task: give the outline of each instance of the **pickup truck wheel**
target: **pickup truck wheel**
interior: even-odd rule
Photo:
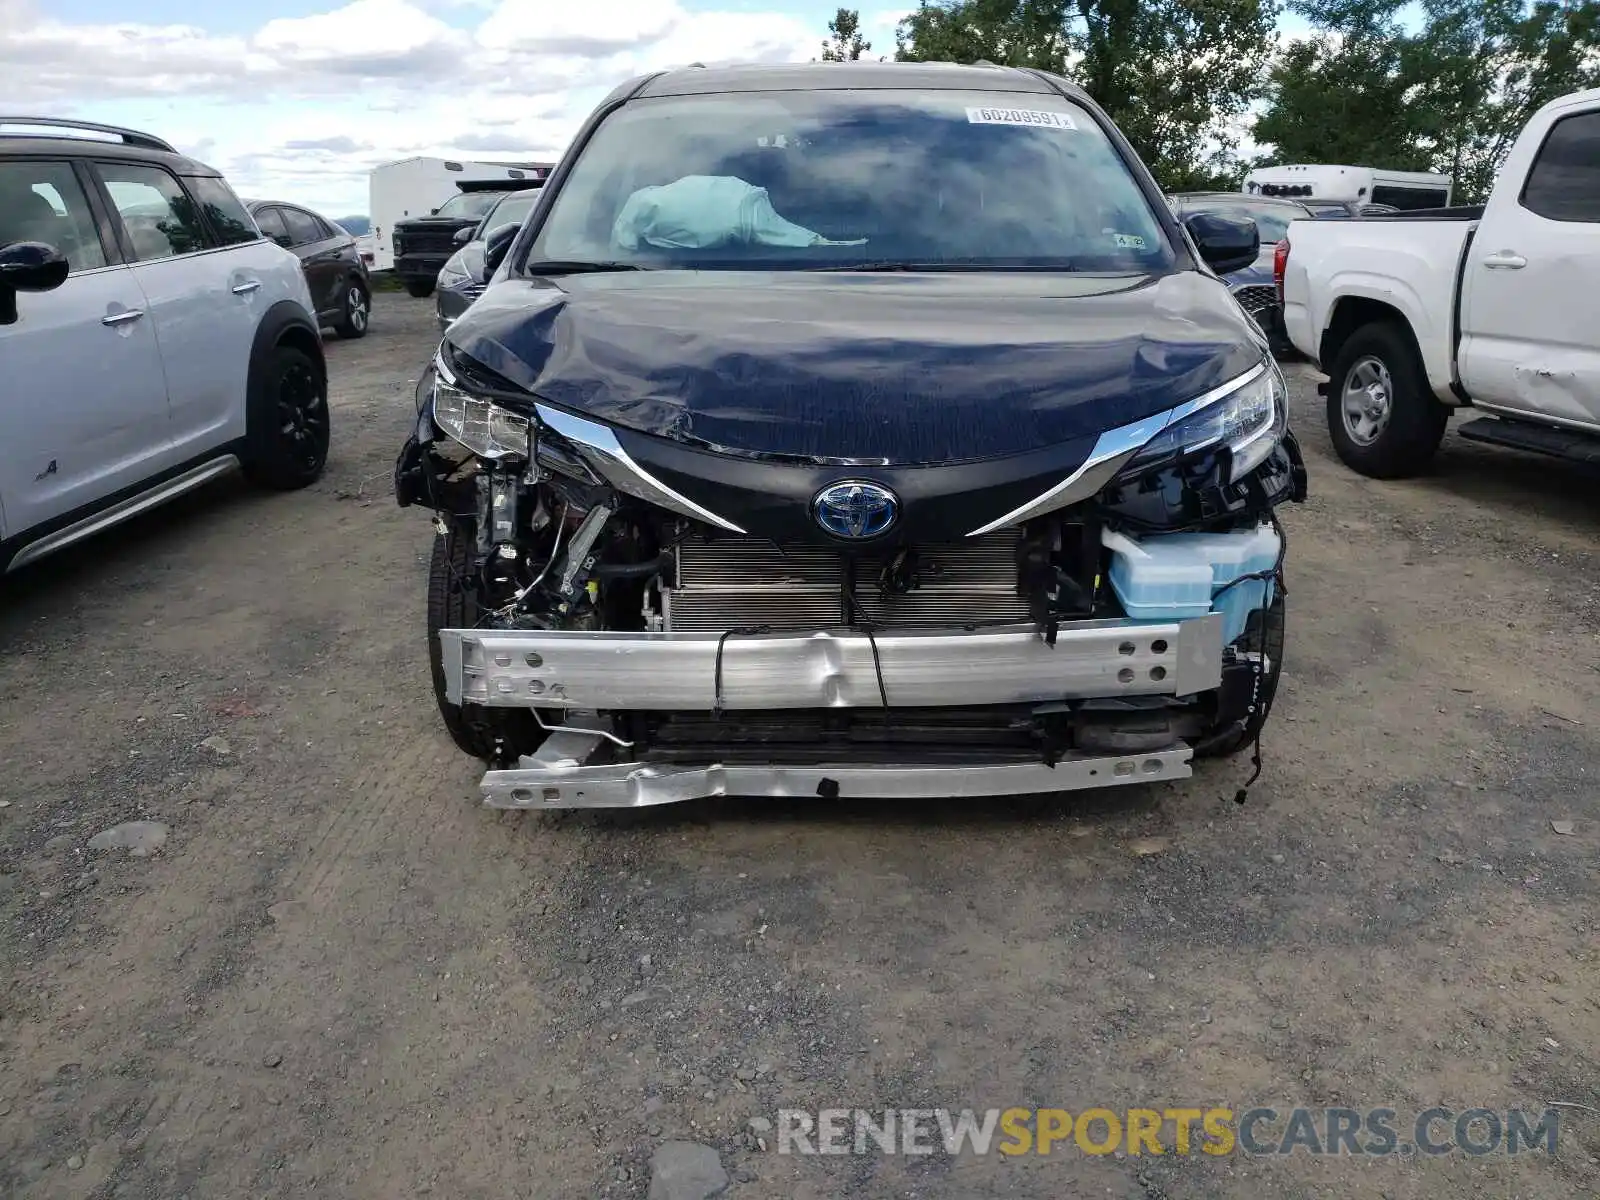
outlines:
[[[435,697],[444,725],[458,748],[467,754],[491,764],[514,763],[518,755],[530,753],[542,742],[544,734],[530,711],[525,710],[454,704],[447,699],[442,650],[438,636],[440,629],[474,627],[480,619],[471,553],[474,540],[470,527],[459,526],[449,534],[436,535],[430,561],[427,597],[428,655]]]
[[[321,367],[307,352],[295,346],[281,344],[252,362],[247,397],[247,422],[243,466],[250,481],[275,490],[290,490],[307,486],[321,476],[328,455],[330,435],[326,380]]]
[[[1340,458],[1353,469],[1369,477],[1389,479],[1414,475],[1427,467],[1440,444],[1448,419],[1448,410],[1431,394],[1419,357],[1405,332],[1393,324],[1371,324],[1359,329],[1344,343],[1333,365],[1327,396],[1327,417],[1331,439]]]
[[[431,296],[435,289],[435,281],[427,279],[414,278],[405,280],[405,288],[410,296],[421,299]]]

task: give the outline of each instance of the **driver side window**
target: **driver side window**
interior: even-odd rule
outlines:
[[[0,163],[0,246],[22,241],[39,242],[54,246],[67,257],[71,274],[104,266],[108,263],[87,199],[69,162],[14,161]]]

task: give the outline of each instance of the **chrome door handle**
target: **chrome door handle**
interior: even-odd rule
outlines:
[[[1521,269],[1527,265],[1527,259],[1519,254],[1508,250],[1504,250],[1487,255],[1482,261],[1485,267],[1492,269]]]
[[[232,293],[236,295],[243,295],[251,293],[257,290],[261,287],[261,283],[255,280],[251,280],[234,285],[231,289]]]
[[[140,319],[144,314],[143,310],[125,310],[120,312],[108,315],[102,318],[102,325],[109,327],[115,327]]]

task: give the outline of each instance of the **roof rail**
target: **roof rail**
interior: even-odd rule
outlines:
[[[117,136],[126,145],[169,153],[178,153],[172,145],[152,135],[122,127],[72,119],[0,115],[0,130],[7,126],[21,126],[105,134]],[[70,132],[63,136],[73,136]]]

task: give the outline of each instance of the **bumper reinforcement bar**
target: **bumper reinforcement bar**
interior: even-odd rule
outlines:
[[[815,708],[881,708],[877,666],[891,707],[978,706],[1140,695],[1188,696],[1220,684],[1223,652],[1220,614],[1178,621],[1097,620],[1061,625],[1054,648],[1046,645],[1033,626],[879,632],[874,641],[849,631],[771,634],[727,639],[722,649],[721,708],[728,711]],[[711,711],[716,703],[717,634],[517,631],[450,629],[439,631],[449,701],[487,706],[670,711]]]
[[[553,733],[535,755],[523,757],[519,768],[487,771],[481,785],[486,806],[522,810],[638,808],[720,796],[845,799],[935,799],[1040,794],[1189,778],[1192,753],[1187,744],[1148,753],[1111,756],[1068,756],[1051,768],[1037,761],[949,766],[904,764],[838,765],[709,765],[692,767],[628,762],[587,765],[586,759],[604,744],[601,735],[578,732]]]

